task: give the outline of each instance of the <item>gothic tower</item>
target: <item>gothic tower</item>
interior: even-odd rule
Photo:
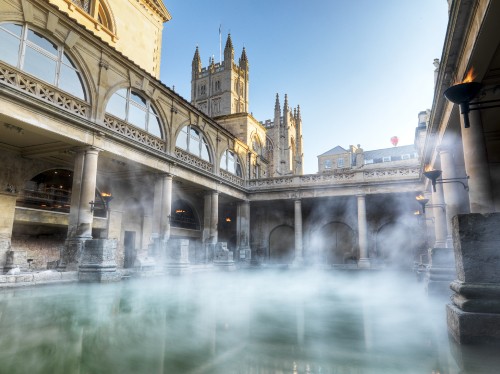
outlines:
[[[237,65],[234,61],[234,50],[231,35],[228,34],[224,50],[224,60],[215,64],[214,57],[210,58],[209,64],[205,69],[202,65],[198,47],[197,47],[193,58],[192,69],[191,92],[191,103],[210,116],[215,117],[238,113],[249,113],[248,95],[249,89],[249,64],[245,49],[244,47]]]

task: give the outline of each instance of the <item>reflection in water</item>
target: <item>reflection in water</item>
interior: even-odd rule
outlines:
[[[107,285],[65,285],[0,291],[0,373],[227,373],[256,374],[287,373],[294,374],[311,373],[490,373],[499,366],[498,358],[483,349],[459,349],[447,338],[444,307],[446,300],[430,302],[412,275],[350,272],[323,273],[285,271],[280,273],[260,272],[221,274],[195,274],[185,277],[142,279]]]

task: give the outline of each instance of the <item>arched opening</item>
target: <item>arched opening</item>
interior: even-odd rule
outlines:
[[[195,211],[192,207],[186,200],[179,199],[172,203],[172,208],[170,218],[170,222],[172,227],[195,230],[200,230],[200,223]]]
[[[285,225],[280,226],[272,230],[269,237],[269,262],[276,264],[289,264],[293,262],[295,255],[295,239],[294,230],[291,226]]]
[[[65,169],[50,169],[37,175],[25,183],[24,189],[17,201],[17,206],[58,212],[69,213],[71,204],[71,199],[73,179],[73,174],[71,170]],[[100,192],[96,189],[93,210],[94,217],[106,217],[106,204]]]
[[[320,249],[321,262],[328,264],[343,264],[356,261],[357,257],[356,248],[356,235],[353,229],[345,223],[337,222],[330,222],[320,229],[316,238]]]

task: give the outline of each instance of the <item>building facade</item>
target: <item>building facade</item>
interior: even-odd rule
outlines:
[[[188,261],[194,265],[211,263],[216,243],[226,242],[238,261],[281,264],[304,263],[310,264],[363,266],[393,264],[409,266],[426,246],[422,234],[413,235],[411,246],[399,234],[419,225],[413,214],[414,196],[422,187],[421,167],[417,162],[376,164],[309,175],[303,175],[302,124],[300,108],[291,109],[285,94],[283,103],[276,97],[273,120],[258,122],[249,112],[249,65],[245,50],[236,66],[230,36],[226,44],[223,63],[203,68],[194,52],[191,102],[158,81],[162,24],[170,19],[170,14],[160,0],[110,0],[88,1],[64,0],[5,0],[0,5],[0,173],[2,219],[0,223],[0,265],[6,270],[15,267],[39,270],[56,266],[68,270],[77,269],[82,246],[90,239],[103,238],[117,239],[117,267],[130,268],[147,257],[161,264],[164,257],[157,243],[180,239],[189,240]],[[136,24],[146,25],[139,39],[136,34]]]

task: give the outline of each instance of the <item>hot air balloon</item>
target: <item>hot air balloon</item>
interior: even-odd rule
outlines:
[[[398,142],[399,142],[399,138],[396,136],[392,136],[390,140],[393,146],[397,146]]]

